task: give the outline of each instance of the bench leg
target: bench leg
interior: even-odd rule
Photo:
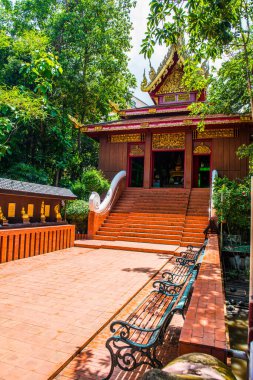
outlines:
[[[124,371],[132,371],[140,366],[145,364],[150,366],[154,368],[162,368],[163,366],[161,362],[157,359],[156,354],[156,347],[144,348],[132,346],[126,343],[115,337],[111,337],[106,341],[106,346],[110,353],[111,359],[111,367],[109,373],[107,377],[103,378],[103,380],[109,380],[114,372],[114,368],[118,367]]]

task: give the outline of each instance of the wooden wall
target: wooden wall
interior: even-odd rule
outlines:
[[[61,199],[55,199],[43,197],[39,197],[18,195],[4,194],[0,194],[0,205],[2,209],[4,216],[8,219],[10,224],[13,223],[22,223],[21,211],[24,206],[26,213],[27,211],[28,204],[34,204],[34,216],[30,218],[30,222],[40,222],[40,215],[42,201],[44,201],[45,205],[50,205],[50,217],[46,217],[46,221],[56,221],[55,213],[54,208],[57,204],[61,205]],[[8,203],[16,203],[15,218],[9,218],[8,216]]]
[[[235,138],[221,138],[212,140],[212,169],[216,169],[220,176],[226,176],[231,179],[241,178],[247,175],[248,171],[248,160],[244,159],[240,160],[236,154],[238,147],[243,144],[249,144],[249,133],[248,129],[243,130],[241,129],[239,133],[239,137]]]
[[[107,178],[111,181],[118,172],[122,170],[127,170],[127,143],[111,143],[107,142],[107,137],[103,135],[100,139],[100,144],[99,165],[99,169],[101,169]]]
[[[226,176],[231,179],[241,178],[247,175],[248,171],[248,160],[244,159],[240,160],[236,154],[237,148],[243,144],[249,144],[250,132],[249,127],[241,125],[239,132],[239,136],[235,138],[226,138],[208,139],[212,147],[211,164],[211,168],[218,170],[219,176]],[[128,150],[127,143],[109,143],[107,140],[107,136],[101,136],[100,141],[100,146],[99,167],[103,172],[107,178],[111,181],[116,174],[121,170],[127,170],[128,162]],[[191,143],[192,135],[191,131],[186,134],[187,138],[186,159],[186,170],[188,174],[185,179],[185,186],[191,188],[192,164],[192,147]],[[149,187],[151,173],[147,174],[147,168],[148,164],[151,165],[151,161],[149,157],[145,162],[144,187]],[[149,149],[151,149],[151,144],[149,144]],[[145,142],[148,143],[148,137]]]

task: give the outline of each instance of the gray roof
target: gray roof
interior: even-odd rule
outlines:
[[[8,179],[4,178],[0,178],[0,192],[24,195],[42,196],[49,197],[67,199],[75,199],[76,197],[71,190],[64,188],[58,187],[39,184]]]

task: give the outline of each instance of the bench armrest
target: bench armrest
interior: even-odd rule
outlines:
[[[184,266],[188,265],[193,264],[197,261],[196,260],[195,258],[179,257],[176,259],[176,263],[180,263],[179,264]]]
[[[182,274],[178,274],[170,272],[164,272],[164,275],[161,276],[166,280],[161,280],[159,281],[170,283],[170,285],[178,286],[183,284],[187,278],[188,276],[191,272],[191,270],[189,270],[188,273]]]
[[[178,284],[170,282],[171,281],[158,280],[153,283],[153,287],[157,290],[163,293],[167,296],[177,297],[179,295],[182,288],[183,283]]]

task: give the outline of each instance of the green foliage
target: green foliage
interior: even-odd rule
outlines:
[[[249,175],[252,176],[253,174],[253,144],[251,144],[247,145],[243,144],[238,149],[236,153],[240,159],[248,158],[249,164]]]
[[[193,87],[198,90],[209,85],[208,103],[210,107],[209,113],[213,110],[217,113],[232,113],[253,111],[252,83],[253,79],[253,4],[251,0],[236,1],[226,0],[211,1],[206,0],[165,1],[151,0],[146,36],[143,42],[141,51],[146,57],[150,58],[154,50],[154,45],[164,43],[168,46],[172,44],[179,44],[183,54],[187,56],[184,81],[190,91]],[[220,58],[226,59],[216,77],[212,76],[208,81],[198,79],[198,67],[208,59],[216,60]],[[203,118],[199,128],[204,128]],[[204,116],[205,112],[200,113]]]
[[[83,200],[74,200],[72,201],[68,201],[66,207],[66,217],[68,222],[76,225],[76,230],[81,233],[86,233],[87,229],[88,214],[89,210],[88,202],[87,202]]]
[[[33,167],[33,166],[23,163],[19,163],[17,164],[12,166],[7,172],[1,173],[4,177],[22,181],[38,183],[45,184],[49,184],[49,178],[45,170]]]
[[[214,191],[213,196],[214,206],[219,222],[227,222],[228,230],[230,234],[242,234],[250,230],[250,179],[246,178],[243,180],[230,180],[226,177],[222,178],[216,178],[214,185]]]
[[[72,186],[72,190],[74,194],[78,196],[78,198],[86,200],[88,200],[90,195],[91,195],[92,191],[95,191],[101,195],[102,194],[108,190],[110,185],[108,181],[104,176],[102,172],[94,168],[90,168],[90,169],[85,170],[81,178],[81,180],[76,181]]]
[[[42,168],[47,174],[50,183],[57,185],[68,186],[77,181],[81,181],[82,174],[85,168],[98,165],[98,143],[77,130],[67,116],[72,115],[83,123],[89,123],[105,120],[110,112],[109,99],[125,108],[131,96],[130,88],[135,85],[135,80],[128,70],[128,58],[126,52],[130,51],[130,10],[133,5],[133,0],[82,0],[78,1],[32,0],[18,0],[14,2],[0,0],[0,147],[1,171],[6,172],[20,162],[31,166],[31,172],[38,167]]]

